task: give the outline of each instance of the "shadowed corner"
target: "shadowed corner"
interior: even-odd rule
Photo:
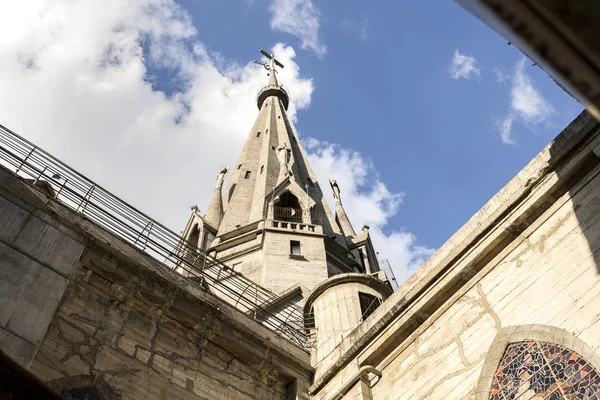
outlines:
[[[39,379],[12,359],[0,349],[0,376],[3,376],[0,380],[0,399],[38,399],[59,400],[62,398],[51,390]]]
[[[589,112],[583,111],[550,145],[549,150],[550,154],[549,167],[556,176],[561,184],[556,194],[552,196],[554,200],[566,199],[564,206],[573,208],[568,215],[574,214],[578,223],[574,229],[577,236],[584,238],[587,244],[587,249],[577,248],[577,244],[573,244],[573,251],[588,251],[597,273],[600,273],[600,193],[598,189],[600,185],[600,124]]]

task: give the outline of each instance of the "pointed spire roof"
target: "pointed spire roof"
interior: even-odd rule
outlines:
[[[349,236],[356,236],[356,233],[346,213],[342,204],[339,187],[336,180],[330,180],[330,184],[333,192],[335,202],[336,220],[338,224],[344,235]]]
[[[259,113],[231,175],[222,197],[224,212],[218,229],[217,238],[226,235],[230,238],[228,233],[253,223],[267,219],[268,204],[272,202],[278,207],[278,201],[291,195],[296,198],[300,208],[304,211],[309,211],[319,215],[323,231],[328,236],[341,238],[341,233],[329,208],[292,123],[286,113],[289,102],[289,95],[280,85],[276,76],[275,66],[283,67],[273,56],[264,52],[270,61],[261,63],[269,73],[269,83],[259,91],[257,98]]]
[[[222,191],[222,186],[226,175],[228,171],[229,167],[223,167],[219,172],[217,176],[217,182],[213,196],[209,204],[208,209],[203,219],[215,229],[218,229],[222,219],[224,211],[223,212]]]

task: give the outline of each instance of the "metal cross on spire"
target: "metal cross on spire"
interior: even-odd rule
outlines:
[[[255,60],[254,61],[254,62],[263,66],[269,73],[274,72],[278,72],[275,70],[275,66],[277,66],[284,69],[284,65],[279,62],[274,56],[273,54],[269,54],[269,53],[262,49],[261,48],[260,53],[263,54],[268,60],[269,58],[270,62],[264,61],[266,62],[262,62]]]

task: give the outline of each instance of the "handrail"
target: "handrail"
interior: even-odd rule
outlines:
[[[13,167],[18,175],[27,179],[32,179],[34,184],[42,179],[51,186],[55,193],[55,198],[64,205],[83,215],[98,225],[147,254],[170,269],[176,268],[189,278],[201,278],[195,280],[189,279],[203,288],[203,280],[207,283],[211,292],[233,307],[244,313],[250,310],[259,311],[253,314],[258,322],[299,347],[308,348],[309,344],[304,328],[303,313],[302,308],[291,302],[282,302],[285,306],[276,311],[261,308],[261,305],[277,301],[278,296],[228,267],[220,261],[185,242],[179,235],[105,189],[53,156],[4,126],[0,124],[0,163],[7,167]],[[221,271],[226,271],[228,280],[220,279]],[[197,254],[193,262],[189,254]]]
[[[317,210],[309,209],[305,210],[288,207],[284,207],[272,206],[273,214],[272,216],[273,220],[281,221],[296,222],[300,223],[320,225],[321,223],[321,214]]]

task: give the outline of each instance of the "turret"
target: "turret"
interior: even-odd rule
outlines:
[[[305,326],[312,334],[313,345],[312,358],[312,364],[316,365],[328,354],[354,329],[371,315],[379,306],[386,299],[392,294],[392,290],[381,273],[377,276],[355,273],[348,273],[334,276],[315,287],[307,299],[304,307],[305,313]]]

